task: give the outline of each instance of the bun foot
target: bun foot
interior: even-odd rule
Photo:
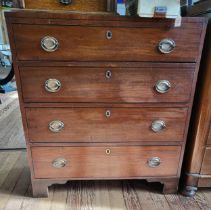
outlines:
[[[183,193],[181,194],[187,197],[193,197],[196,193],[198,188],[193,186],[186,186],[182,191],[181,193]]]

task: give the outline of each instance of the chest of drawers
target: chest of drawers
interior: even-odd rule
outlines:
[[[90,15],[86,14],[20,11],[6,13],[7,23],[12,50],[17,81],[28,152],[34,196],[47,196],[47,188],[54,183],[64,183],[69,180],[84,179],[146,179],[151,182],[157,181],[164,184],[164,193],[176,192],[181,169],[190,115],[197,77],[206,24],[204,18],[183,18],[181,27],[176,28],[171,20],[132,18],[103,15]]]

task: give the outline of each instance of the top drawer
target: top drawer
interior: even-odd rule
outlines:
[[[100,22],[96,22],[98,26],[86,25],[72,26],[74,25],[65,25],[61,26],[57,25],[37,25],[15,24],[13,26],[14,36],[17,54],[17,59],[22,61],[29,60],[77,61],[162,61],[169,62],[173,61],[186,62],[195,62],[199,53],[200,40],[202,30],[198,26],[188,27],[186,24],[179,28],[161,27],[127,27],[125,26],[117,27],[113,25],[112,27],[102,26]]]

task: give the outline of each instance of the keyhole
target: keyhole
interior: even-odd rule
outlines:
[[[107,31],[106,33],[106,37],[108,40],[112,39],[112,32],[111,31]]]
[[[107,79],[111,79],[112,75],[112,72],[110,71],[106,71],[106,75],[105,75]]]
[[[110,149],[106,149],[106,154],[109,155],[111,154],[111,150]]]
[[[109,110],[107,110],[105,114],[105,115],[107,118],[111,117],[111,111]]]

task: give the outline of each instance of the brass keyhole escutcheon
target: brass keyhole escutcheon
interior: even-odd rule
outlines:
[[[112,72],[109,70],[105,72],[105,75],[106,79],[111,79],[112,77]]]
[[[109,110],[108,109],[105,113],[105,115],[107,118],[111,117],[111,111]]]
[[[109,40],[111,40],[113,35],[112,32],[113,31],[107,31],[106,34],[106,38]]]
[[[111,150],[110,149],[106,149],[106,154],[109,155],[111,154]]]

